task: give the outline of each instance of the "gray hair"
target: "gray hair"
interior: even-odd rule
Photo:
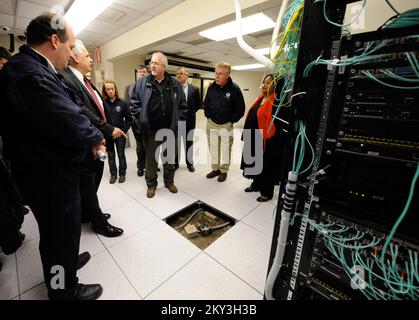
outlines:
[[[161,56],[161,57],[163,61],[162,61],[165,68],[166,69],[168,65],[168,60],[166,56],[161,52],[154,52],[152,56],[158,55],[156,56]]]
[[[85,46],[81,40],[80,39],[76,39],[74,48],[72,50],[73,53],[78,56],[83,55],[87,50]]]
[[[178,67],[176,71],[183,70],[187,77],[188,76],[189,76],[188,70],[187,72],[185,68],[186,67]]]

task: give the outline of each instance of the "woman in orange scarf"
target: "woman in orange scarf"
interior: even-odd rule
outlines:
[[[276,84],[273,74],[268,74],[264,79],[261,87],[262,93],[255,101],[248,111],[244,127],[244,129],[252,130],[252,134],[250,138],[243,139],[245,144],[250,143],[251,152],[252,156],[262,156],[254,154],[262,148],[255,148],[255,141],[263,141],[263,165],[262,172],[257,175],[246,175],[246,168],[256,165],[254,163],[250,164],[245,162],[243,156],[241,167],[244,171],[245,176],[253,179],[252,185],[244,190],[247,192],[260,191],[261,196],[257,198],[257,201],[264,202],[272,199],[274,190],[274,185],[278,183],[282,160],[282,156],[284,141],[279,140],[281,128],[278,128],[279,124],[276,121],[272,124],[272,116],[275,103],[275,92]],[[262,135],[262,139],[256,139],[255,135]]]

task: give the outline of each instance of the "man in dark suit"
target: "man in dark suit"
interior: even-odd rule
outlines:
[[[79,186],[80,164],[87,153],[97,156],[98,151],[106,151],[102,133],[92,125],[87,117],[80,113],[80,109],[73,101],[70,93],[60,79],[56,71],[66,67],[76,37],[71,27],[65,23],[53,29],[52,21],[58,17],[54,14],[43,14],[30,22],[27,28],[27,45],[22,46],[19,53],[13,56],[0,73],[0,92],[2,99],[0,110],[0,132],[4,139],[4,157],[11,161],[12,175],[19,189],[37,220],[40,236],[39,247],[43,268],[45,282],[50,299],[97,299],[104,289],[99,285],[80,285],[76,276],[81,228],[81,215]]]
[[[71,55],[68,68],[60,72],[64,79],[65,84],[69,87],[76,99],[76,102],[95,127],[99,129],[107,140],[118,138],[122,136],[126,138],[125,133],[120,129],[112,126],[107,123],[107,119],[111,117],[109,107],[102,100],[98,91],[87,78],[86,74],[92,70],[92,61],[88,52],[83,44],[80,40],[76,40],[75,46]],[[82,215],[82,222],[90,222],[94,231],[99,234],[109,237],[116,237],[122,234],[123,230],[111,225],[107,220],[110,214],[103,214],[98,202],[97,192],[102,178],[104,167],[104,163],[98,159],[94,159],[91,154],[87,154],[82,164],[80,184]]]
[[[139,120],[134,117],[133,122],[131,127],[136,141],[137,165],[137,175],[141,178],[144,174],[146,159],[146,153],[142,137],[142,128]],[[143,65],[139,65],[136,71],[136,80],[148,75],[148,71],[147,67]],[[136,82],[134,82],[128,86],[127,86],[125,94],[125,98],[128,103],[130,103],[132,92],[134,88]]]
[[[177,141],[178,143],[177,151],[175,161],[175,165],[176,169],[179,168],[179,164],[180,150],[181,140],[183,140],[183,144],[185,149],[185,155],[187,167],[190,172],[194,172],[195,170],[193,163],[193,131],[189,137],[190,131],[195,129],[196,125],[196,113],[199,109],[201,105],[201,100],[198,88],[188,83],[188,72],[182,67],[177,69],[176,75],[177,79],[181,85],[186,97],[188,110],[187,114],[186,123],[186,131],[181,131]]]

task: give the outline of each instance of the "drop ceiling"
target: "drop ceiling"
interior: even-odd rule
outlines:
[[[78,36],[85,44],[89,48],[100,46],[147,21],[184,1],[185,0],[115,0],[115,2],[85,28]],[[246,64],[255,63],[255,60],[245,53],[239,48],[235,39],[218,42],[212,41],[197,34],[209,26],[205,26],[200,30],[169,39],[164,40],[143,48],[132,54],[147,54],[154,51],[162,51],[168,54],[204,62],[211,63],[221,60],[225,60],[233,64]],[[43,12],[50,11],[53,6],[58,5],[68,8],[73,0],[0,0],[0,25],[9,27],[11,32],[16,35],[23,35],[26,28],[31,19]],[[247,43],[256,48],[266,47],[270,44],[272,30],[244,36]],[[262,11],[274,21],[279,9],[279,5],[276,1],[275,6]]]

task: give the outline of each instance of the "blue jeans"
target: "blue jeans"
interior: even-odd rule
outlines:
[[[115,140],[110,141],[107,146],[108,157],[108,161],[110,169],[110,172],[111,176],[117,176],[118,171],[116,163],[115,154],[115,145],[117,150],[119,162],[119,176],[125,176],[126,174],[127,164],[125,155],[125,151],[126,139],[122,137]]]

